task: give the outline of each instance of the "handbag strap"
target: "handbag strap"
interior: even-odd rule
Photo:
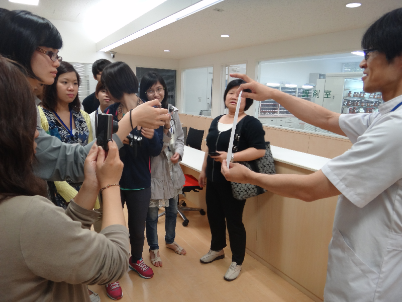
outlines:
[[[234,140],[236,140],[236,145],[233,146],[232,151],[233,152],[237,152],[239,148],[239,145],[241,134],[242,129],[244,121],[248,116],[246,115],[244,118],[239,121],[235,129],[235,133]]]

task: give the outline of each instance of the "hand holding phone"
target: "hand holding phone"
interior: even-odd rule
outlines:
[[[209,156],[220,156],[220,153],[215,151],[211,152],[209,152]]]

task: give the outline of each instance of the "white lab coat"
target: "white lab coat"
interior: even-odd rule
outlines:
[[[336,188],[342,193],[339,197],[335,215],[333,230],[333,237],[329,246],[329,255],[327,277],[324,295],[324,300],[328,302],[339,301],[364,302],[371,301],[398,302],[402,301],[402,106],[392,112],[390,111],[402,101],[401,95],[379,106],[379,113],[367,114],[341,115],[339,123],[341,128],[353,143],[352,148],[343,154],[331,160],[321,170]]]

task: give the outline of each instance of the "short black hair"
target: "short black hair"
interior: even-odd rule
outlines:
[[[115,62],[110,64],[104,69],[102,73],[101,80],[103,84],[112,97],[120,101],[125,93],[129,94],[138,93],[138,80],[133,71],[126,63],[122,62]]]
[[[71,72],[75,72],[77,78],[78,86],[80,86],[81,80],[79,75],[73,65],[65,61],[62,61],[57,69],[57,74],[54,83],[51,85],[45,86],[44,90],[44,94],[42,104],[44,108],[55,111],[57,106],[57,84],[59,76],[63,74]],[[81,105],[78,94],[77,95],[74,100],[69,105],[69,109],[80,113],[80,107]]]
[[[223,99],[225,104],[225,102],[227,94],[232,88],[240,86],[242,84],[247,83],[243,80],[239,79],[235,79],[228,83],[228,84],[225,90]],[[253,103],[253,99],[249,98],[246,98],[246,104],[244,110],[245,111],[247,111]],[[249,89],[244,89],[245,92],[251,92],[251,90]],[[226,108],[226,103],[225,106]]]
[[[96,60],[92,65],[92,73],[95,79],[99,73],[103,71],[106,66],[112,63],[112,62],[106,59],[98,59],[100,60]]]
[[[361,43],[362,49],[374,49],[380,52],[385,54],[389,63],[396,57],[402,54],[402,8],[399,8],[385,14],[379,19],[372,24],[367,30],[363,36]]]
[[[159,82],[163,87],[165,92],[164,97],[161,103],[161,107],[167,109],[168,107],[168,90],[165,82],[162,76],[155,72],[147,72],[142,78],[140,84],[140,97],[143,101],[147,102],[148,100],[146,93],[147,90],[155,84]]]
[[[25,67],[28,73],[29,77],[37,79],[41,81],[33,72],[31,66],[31,59],[38,46],[42,46],[60,50],[63,44],[61,36],[56,27],[48,20],[42,17],[35,15],[30,12],[22,10],[4,12],[0,20],[0,54],[12,60],[16,61]]]

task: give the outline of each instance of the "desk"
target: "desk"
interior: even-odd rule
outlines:
[[[331,159],[323,157],[292,150],[275,146],[271,146],[271,150],[273,157],[275,161],[282,162],[294,166],[306,169],[314,172],[319,170]]]
[[[284,148],[273,146],[271,147],[272,154],[275,161],[282,162],[294,166],[298,167],[303,168],[310,171],[318,171],[331,159],[323,157],[309,154]],[[182,161],[180,163],[185,166],[190,168],[198,172],[201,172],[202,167],[205,155],[205,151],[198,150],[188,146],[184,146],[184,152]]]
[[[205,155],[205,152],[188,146],[184,146],[184,149],[182,161],[179,163],[194,170],[198,172],[201,172],[204,159]]]

